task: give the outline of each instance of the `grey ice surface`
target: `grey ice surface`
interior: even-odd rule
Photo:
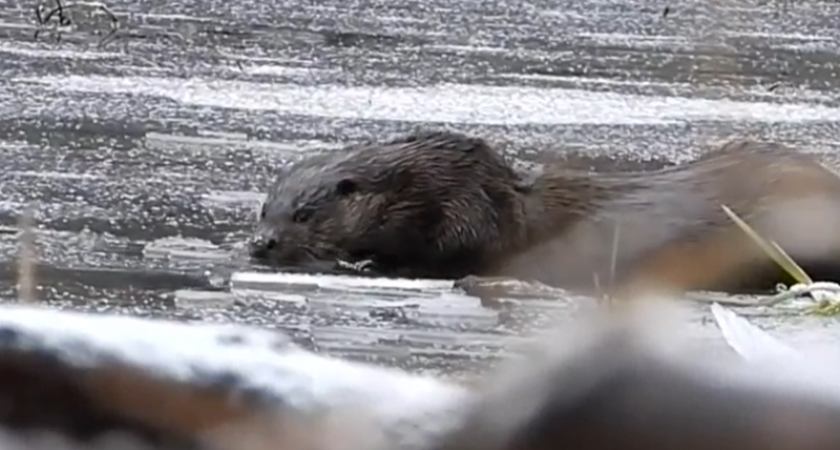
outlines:
[[[241,254],[256,208],[277,168],[307,153],[426,126],[445,127],[486,136],[522,158],[538,161],[558,159],[600,170],[658,166],[691,158],[698,150],[737,134],[789,142],[837,161],[840,102],[836,98],[840,3],[819,1],[693,0],[668,1],[332,0],[306,1],[120,0],[107,3],[121,23],[115,39],[99,50],[95,44],[109,24],[101,10],[76,10],[76,29],[33,39],[35,2],[0,0],[0,298],[16,297],[16,223],[26,205],[36,206],[38,298],[62,308],[201,321],[246,323],[285,330],[300,344],[327,354],[426,371],[464,373],[492,361],[516,335],[548,324],[550,316],[567,314],[586,301],[549,294],[504,310],[482,307],[477,299],[443,289],[356,289],[303,285],[229,287],[232,272],[257,270]],[[759,321],[782,332],[805,332],[830,337],[834,320],[764,318]],[[698,343],[721,346],[720,339],[698,308]]]

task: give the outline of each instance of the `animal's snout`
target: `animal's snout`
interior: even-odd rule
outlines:
[[[251,238],[249,244],[251,256],[261,258],[266,256],[271,251],[277,248],[278,242],[275,237],[259,233]]]
[[[277,245],[277,240],[273,238],[269,238],[264,240],[264,246],[267,250],[271,250],[275,248]]]

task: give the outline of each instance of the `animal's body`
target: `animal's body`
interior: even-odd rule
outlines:
[[[550,166],[538,173],[520,173],[485,141],[453,132],[423,132],[384,142],[352,146],[340,151],[305,159],[282,174],[269,193],[252,244],[252,254],[280,265],[302,265],[325,260],[371,261],[377,273],[412,277],[459,278],[469,275],[517,277],[577,290],[591,290],[595,279],[619,292],[641,288],[706,289],[736,292],[766,290],[789,280],[744,232],[725,214],[722,205],[730,208],[765,237],[775,241],[816,278],[840,281],[840,178],[806,154],[784,145],[743,140],[733,141],[688,163],[653,171],[599,174]]]

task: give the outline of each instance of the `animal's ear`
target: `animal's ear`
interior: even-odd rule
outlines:
[[[357,191],[358,187],[357,183],[353,180],[349,179],[341,179],[337,184],[336,189],[339,195],[344,196],[349,195]]]

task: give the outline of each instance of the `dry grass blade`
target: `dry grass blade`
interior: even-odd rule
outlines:
[[[34,244],[34,229],[33,207],[29,206],[24,211],[19,220],[18,279],[18,299],[22,302],[35,302],[35,286],[34,263],[35,259]]]
[[[614,230],[613,243],[611,257],[610,280],[610,287],[612,287],[615,279],[615,275],[617,263],[618,251],[620,235],[620,224],[616,223]]]
[[[610,267],[609,280],[607,289],[611,290],[614,286],[617,264],[618,249],[620,234],[620,226],[617,222],[614,231]],[[600,302],[608,307],[612,306],[614,304],[614,300],[609,292],[609,291],[603,289],[597,272],[593,272],[593,278],[596,295]]]
[[[779,246],[774,242],[769,242],[763,239],[757,232],[725,205],[721,205],[726,214],[771,258],[793,278],[800,284],[813,284],[812,280],[802,268]]]

